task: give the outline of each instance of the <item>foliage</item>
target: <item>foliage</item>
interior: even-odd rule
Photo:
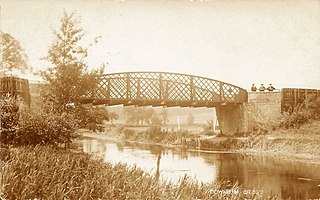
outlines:
[[[248,194],[237,185],[232,186],[221,183],[211,184],[201,184],[201,185],[185,176],[181,178],[180,183],[177,185],[170,183],[159,182],[157,178],[144,172],[140,169],[135,167],[130,168],[125,165],[121,164],[112,165],[83,153],[73,153],[69,151],[64,151],[42,146],[11,149],[11,159],[1,170],[2,189],[3,193],[0,198],[7,199],[169,199],[255,199],[263,199],[260,193],[252,193]],[[236,193],[230,192],[230,188],[239,191]]]
[[[165,136],[165,135],[162,131],[160,126],[153,125],[155,126],[151,126],[146,132],[146,133],[148,137],[148,139],[153,140],[151,141],[159,142],[163,140]]]
[[[150,122],[152,125],[161,125],[163,121],[161,120],[163,119],[159,118],[161,117],[156,114],[155,114],[151,117]]]
[[[168,109],[167,108],[163,108],[161,112],[160,111],[159,115],[162,116],[162,120],[164,125],[165,125],[169,122],[168,115]]]
[[[155,112],[156,111],[152,108],[140,107],[125,107],[124,110],[125,115],[126,113],[127,119],[127,123],[142,124],[146,123],[149,124],[151,123],[150,120],[153,115]]]
[[[66,104],[71,101],[76,101],[83,95],[88,92],[91,92],[91,88],[97,83],[95,77],[98,71],[88,72],[85,60],[88,55],[88,49],[80,44],[84,35],[84,31],[80,26],[80,19],[75,12],[68,14],[65,11],[61,19],[61,23],[59,31],[54,31],[55,39],[52,43],[48,51],[48,55],[44,58],[53,65],[46,71],[42,72],[44,79],[48,81],[49,85],[48,92],[45,96],[46,99],[53,102],[53,106],[58,112],[66,110]]]
[[[52,112],[48,112],[40,107],[33,106],[32,109],[23,105],[19,111],[20,116],[19,121],[19,129],[17,130],[16,137],[14,141],[17,145],[27,145],[46,144],[50,144],[54,145],[71,143],[77,136],[75,132],[76,125],[74,121],[74,117],[68,113],[56,114]]]
[[[123,131],[126,139],[127,138],[132,138],[132,135],[133,137],[136,133],[135,130],[131,129],[125,129]]]
[[[3,96],[0,100],[0,106],[1,114],[0,118],[1,122],[1,136],[0,143],[3,144],[9,144],[15,137],[16,130],[18,126],[19,112],[18,114],[19,108],[19,101],[16,100],[8,95],[7,96]]]
[[[311,116],[309,112],[305,109],[297,110],[295,108],[293,112],[284,112],[278,124],[276,125],[280,128],[285,128],[300,127],[301,124],[304,124],[308,122]]]
[[[102,126],[103,120],[108,120],[109,118],[107,110],[105,108],[89,106],[84,106],[79,103],[79,99],[86,94],[90,94],[97,83],[96,77],[99,70],[89,72],[85,60],[88,55],[88,48],[82,45],[82,40],[84,36],[84,31],[81,27],[80,17],[74,12],[70,14],[64,12],[61,21],[60,29],[58,31],[54,31],[55,38],[50,47],[47,56],[44,58],[53,65],[46,71],[42,72],[43,78],[49,82],[46,91],[42,93],[42,98],[50,105],[49,109],[57,113],[67,112],[73,115],[79,127],[88,128],[92,130],[102,130]],[[75,109],[68,110],[69,105],[75,104]]]
[[[314,95],[310,95],[303,103],[283,113],[281,118],[279,122],[274,125],[277,128],[297,128],[304,124],[308,123],[310,120],[315,119],[320,119],[320,98],[318,98]]]
[[[213,135],[215,135],[214,131],[214,127],[212,126],[214,126],[213,121],[209,120],[204,126],[203,124],[203,133],[210,136]]]
[[[89,106],[76,105],[74,109],[67,111],[70,113],[74,116],[74,118],[80,128],[86,128],[90,130],[96,131],[102,131],[103,129],[103,124],[104,120],[109,120],[109,113],[107,109],[103,106],[97,106],[87,105]]]
[[[13,69],[15,69],[24,70],[29,68],[27,64],[27,56],[25,53],[23,48],[21,47],[20,42],[11,35],[8,33],[1,32],[2,54],[2,65],[3,69],[0,70],[0,74],[2,73],[1,72],[6,75],[11,74]]]
[[[194,122],[194,117],[190,112],[187,118],[187,123],[188,125],[192,125]]]
[[[53,111],[43,109],[42,104],[36,104],[31,107],[25,106],[22,102],[18,101],[11,97],[6,97],[1,99],[1,144],[20,145],[52,144],[57,145],[63,143],[69,143],[77,136],[74,131],[76,127],[73,116],[67,113],[58,114],[51,112]]]

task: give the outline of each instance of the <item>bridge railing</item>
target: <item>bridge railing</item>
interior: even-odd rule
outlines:
[[[126,73],[120,73],[108,74],[97,77],[98,79],[98,85],[91,93],[86,95],[85,98],[91,98],[101,103],[112,104],[128,104],[133,101],[140,101],[141,104],[147,104],[154,105],[160,102],[167,104],[178,105],[184,105],[188,106],[192,104],[195,106],[214,106],[218,104],[229,102],[238,103],[247,102],[247,92],[241,88],[230,84],[215,80],[202,77],[174,73],[152,72],[128,72]]]
[[[320,90],[314,89],[310,89],[292,88],[285,88],[281,89],[281,110],[283,111],[287,111],[289,108],[293,108],[298,105],[304,102],[307,98],[311,96],[315,96],[318,98],[320,98]]]

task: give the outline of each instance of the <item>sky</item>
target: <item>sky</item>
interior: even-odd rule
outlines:
[[[8,32],[19,40],[29,58],[28,64],[36,70],[43,70],[50,66],[49,62],[39,59],[47,54],[48,48],[54,39],[53,30],[58,29],[63,10],[70,12],[76,11],[81,17],[81,24],[86,33],[83,43],[90,44],[96,36],[101,36],[99,43],[90,49],[87,62],[91,69],[97,68],[103,63],[107,64],[105,73],[136,71],[155,71],[172,72],[196,75],[210,78],[230,83],[248,89],[253,82],[257,85],[271,83],[277,88],[293,87],[306,88],[320,88],[320,1],[312,0],[270,0],[266,1],[254,0],[237,0],[187,1],[177,0],[173,1],[161,0],[143,1],[129,0],[125,1],[89,0],[64,1],[60,0],[0,0],[1,10],[1,28],[4,32]]]

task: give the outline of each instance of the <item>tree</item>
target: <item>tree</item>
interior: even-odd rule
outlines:
[[[160,113],[160,114],[162,117],[163,124],[166,125],[169,121],[168,116],[168,112],[167,108],[163,108],[161,112]]]
[[[79,101],[81,97],[87,93],[91,93],[93,88],[97,85],[97,79],[95,78],[98,74],[99,70],[89,72],[85,60],[88,56],[88,48],[84,46],[82,40],[84,36],[84,31],[81,27],[81,21],[79,16],[74,11],[70,14],[64,12],[61,21],[60,29],[53,32],[55,37],[44,59],[50,62],[52,66],[46,71],[42,72],[43,78],[49,82],[46,92],[41,94],[47,105],[47,109],[53,110],[57,114],[62,113],[66,113],[73,116],[74,120],[78,122],[77,126],[91,129],[92,130],[102,130],[102,126],[103,120],[108,120],[108,111],[104,108],[100,107],[86,106],[81,105]],[[72,105],[73,109],[68,109]],[[94,42],[95,44],[97,41],[97,37]],[[93,45],[89,44],[88,47]]]
[[[8,75],[12,74],[12,70],[15,69],[24,70],[29,68],[27,64],[27,56],[25,53],[23,48],[21,47],[20,42],[8,33],[1,32],[2,54],[2,61],[0,70],[0,74]]]
[[[103,124],[104,120],[109,121],[109,113],[105,106],[97,106],[87,105],[85,106],[77,106],[73,111],[75,120],[78,121],[78,126],[81,128],[86,128],[95,131],[102,131],[104,127]]]
[[[42,73],[44,77],[49,83],[49,88],[48,92],[45,96],[46,99],[52,101],[55,109],[58,111],[66,110],[66,104],[71,101],[75,102],[83,95],[91,89],[96,83],[95,75],[97,75],[97,71],[91,72],[87,71],[87,65],[85,61],[88,55],[88,49],[80,44],[84,35],[84,31],[80,26],[80,20],[76,13],[74,12],[70,14],[64,12],[61,21],[60,29],[58,31],[54,31],[55,39],[52,43],[48,51],[48,55],[44,58],[52,64],[52,67]]]
[[[127,122],[129,123],[142,124],[146,123],[149,124],[151,123],[150,120],[153,115],[155,112],[153,108],[137,107],[126,107],[125,106],[124,111],[127,116]]]
[[[142,112],[143,114],[143,121],[148,124],[152,123],[151,122],[151,119],[154,114],[155,114],[155,110],[152,108],[144,108],[144,109],[139,112]]]
[[[187,123],[188,125],[192,125],[194,122],[194,117],[190,112],[187,118]]]
[[[150,121],[152,125],[161,125],[162,124],[162,120],[161,117],[160,117],[156,114],[155,114],[151,117]]]

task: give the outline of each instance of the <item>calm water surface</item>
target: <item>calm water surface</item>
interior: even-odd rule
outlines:
[[[117,163],[121,162],[132,166],[135,165],[152,174],[156,173],[158,156],[161,155],[160,164],[160,175],[163,180],[170,180],[174,182],[178,182],[179,178],[185,175],[195,178],[199,181],[206,182],[213,182],[221,180],[229,180],[234,183],[237,182],[247,189],[256,189],[263,190],[264,193],[272,193],[277,195],[282,198],[300,199],[313,198],[320,198],[320,165],[304,163],[263,156],[223,153],[214,153],[194,152],[178,149],[169,149],[162,146],[123,142],[114,142],[105,140],[90,138],[82,138],[81,140],[83,151],[89,153],[93,153],[103,157],[104,160],[113,163]]]

